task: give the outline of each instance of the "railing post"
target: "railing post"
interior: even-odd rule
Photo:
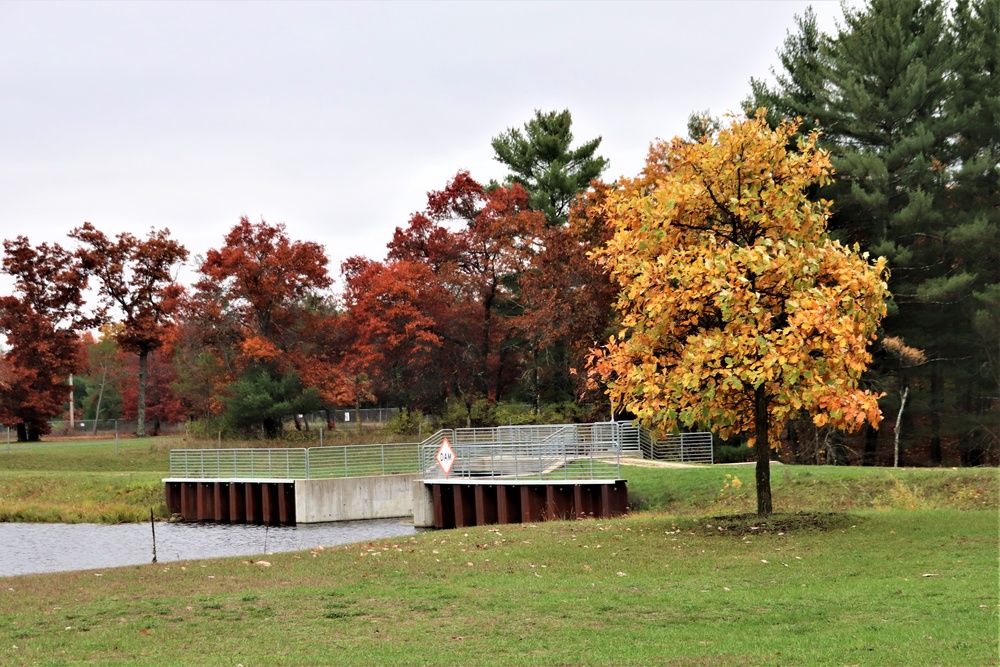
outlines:
[[[385,476],[385,444],[380,444],[381,463],[381,467],[382,475]]]
[[[621,451],[620,447],[616,449],[616,479],[621,479],[620,465]]]
[[[306,479],[311,479],[310,474],[310,460],[311,448],[305,448],[305,458],[304,462],[305,466],[305,475]],[[321,432],[322,434],[322,427]]]
[[[343,448],[344,456],[344,477],[348,477],[348,450],[346,444]]]

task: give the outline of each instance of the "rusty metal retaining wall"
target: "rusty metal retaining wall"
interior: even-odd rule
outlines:
[[[289,480],[261,480],[245,481],[223,480],[195,480],[165,479],[165,485],[167,506],[170,512],[188,521],[209,521],[223,523],[296,524],[295,483]]]
[[[416,525],[432,525],[437,528],[447,528],[482,525],[590,518],[610,518],[624,514],[627,510],[627,490],[625,480],[594,482],[530,482],[522,481],[506,483],[498,481],[478,482],[464,480],[460,482],[424,482],[424,493],[429,495],[429,500],[414,497],[414,516]]]

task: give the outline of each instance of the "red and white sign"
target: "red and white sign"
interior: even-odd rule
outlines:
[[[436,455],[437,462],[447,477],[455,461],[456,456],[447,439],[443,439],[442,443]]]

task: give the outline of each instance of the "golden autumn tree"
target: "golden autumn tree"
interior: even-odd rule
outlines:
[[[623,327],[593,358],[595,374],[606,383],[614,407],[634,413],[639,421],[662,434],[697,425],[709,427],[724,438],[745,434],[757,451],[756,476],[758,515],[772,513],[769,470],[770,450],[786,423],[802,410],[810,413],[815,423],[853,431],[867,421],[876,427],[881,417],[876,395],[858,388],[860,378],[871,359],[867,349],[885,312],[887,272],[884,257],[874,261],[826,236],[829,201],[809,201],[806,189],[829,182],[831,169],[827,153],[817,148],[815,134],[799,141],[796,150],[790,150],[798,123],[785,123],[772,132],[760,111],[692,144],[679,139],[653,144],[643,175],[625,182],[608,198],[607,213],[615,235],[598,254],[621,289],[616,305]]]

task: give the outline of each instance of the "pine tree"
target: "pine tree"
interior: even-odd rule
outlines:
[[[754,102],[771,106],[774,118],[800,116],[821,128],[836,172],[836,182],[818,194],[835,202],[831,228],[838,235],[889,259],[891,288],[895,301],[884,324],[886,332],[927,353],[927,363],[897,372],[897,382],[913,387],[913,418],[905,422],[911,433],[926,436],[932,462],[941,463],[944,439],[966,441],[974,433],[984,433],[983,416],[999,392],[985,350],[990,349],[972,325],[976,317],[990,319],[991,285],[997,284],[997,248],[1000,243],[997,222],[997,0],[959,3],[951,14],[940,0],[873,0],[862,8],[846,10],[844,23],[833,37],[819,33],[811,12],[799,20],[799,33],[786,39],[775,89],[753,80]],[[894,391],[883,408],[894,412]]]
[[[549,226],[564,224],[568,218],[569,207],[577,194],[586,190],[592,180],[600,176],[608,165],[608,160],[595,154],[601,142],[600,136],[573,149],[572,118],[569,111],[543,113],[537,109],[534,118],[524,124],[524,132],[514,127],[491,140],[496,159],[510,168],[509,183],[519,183],[530,193],[530,205],[533,210],[544,212]]]

